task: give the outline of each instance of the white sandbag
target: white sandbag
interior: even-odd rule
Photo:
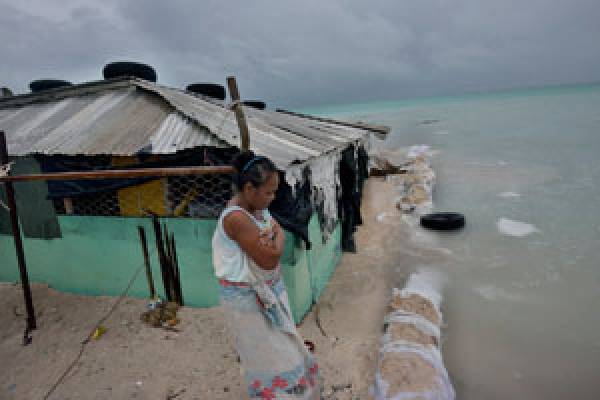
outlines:
[[[431,153],[430,146],[423,144],[419,145],[414,145],[409,148],[407,155],[408,158],[415,158],[419,156],[429,156]]]
[[[403,163],[401,167],[404,172],[403,174],[393,176],[397,186],[399,198],[396,202],[397,208],[406,213],[412,213],[418,215],[422,215],[431,212],[433,205],[433,190],[435,183],[435,173],[430,166],[429,156],[430,152],[428,147],[417,147],[408,152],[410,156],[407,161]]]
[[[444,281],[443,276],[435,270],[423,269],[411,275],[403,289],[393,288],[390,304],[391,312],[385,317],[386,331],[382,339],[373,394],[376,400],[455,400],[455,393],[443,362],[440,347],[442,316],[440,309],[442,298],[441,291]]]
[[[398,294],[403,297],[405,297],[410,294],[417,294],[431,301],[435,306],[437,311],[441,314],[439,310],[440,309],[442,297],[441,292],[446,278],[439,272],[433,269],[423,268],[417,272],[410,275],[406,283],[404,288],[400,290],[396,288],[393,289],[393,296]]]
[[[379,369],[376,375],[375,390],[374,394],[375,400],[455,400],[455,393],[444,365],[439,350],[433,346],[427,346],[401,341],[396,341],[383,346],[380,353],[380,362]],[[386,357],[397,357],[399,366],[406,362],[404,371],[399,371],[398,379],[402,382],[394,386],[393,379],[385,379],[386,372],[382,370]],[[409,363],[416,359],[424,362],[420,364]],[[404,386],[409,390],[400,390]],[[423,368],[425,364],[430,368]]]
[[[417,313],[402,311],[395,311],[385,316],[384,322],[388,325],[397,323],[404,324],[410,324],[425,335],[432,337],[439,343],[441,334],[440,331],[440,327],[430,321],[426,318]],[[383,339],[383,343],[385,344],[393,340],[389,335],[389,328]]]

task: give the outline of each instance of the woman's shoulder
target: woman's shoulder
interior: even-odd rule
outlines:
[[[245,210],[235,201],[235,197],[227,201],[225,208],[221,211],[219,219],[222,220],[232,215],[242,215],[247,214],[246,210]]]
[[[227,213],[222,216],[222,223],[223,229],[228,236],[232,238],[236,236],[235,234],[236,232],[245,231],[254,227],[255,225],[247,211],[246,211],[240,207],[231,207]]]
[[[250,217],[246,211],[239,207],[232,207],[225,210],[223,212],[221,218],[225,221],[236,221],[238,220],[243,221],[250,220]]]

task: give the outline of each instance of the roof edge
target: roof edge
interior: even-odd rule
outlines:
[[[294,116],[301,118],[311,119],[316,121],[330,123],[343,126],[366,130],[376,133],[386,135],[390,132],[390,127],[386,126],[380,125],[369,124],[361,122],[349,122],[320,117],[315,116],[291,111],[283,109],[277,109],[277,113],[278,112]]]
[[[163,87],[169,90],[175,90],[220,108],[233,114],[233,111],[228,107],[226,103],[219,100],[210,99],[200,95],[196,95],[180,89],[159,85],[155,83],[145,81],[140,79],[136,79],[131,83],[138,88],[146,91],[160,97],[164,101],[171,106],[174,110],[187,118],[198,126],[204,129],[217,140],[230,146],[240,148],[242,144],[236,141],[229,140],[229,138],[223,138],[218,135],[208,126],[204,124],[194,115],[181,108],[177,103],[163,94],[157,87]]]
[[[140,78],[128,77],[118,77],[113,79],[93,81],[41,91],[36,93],[17,94],[10,97],[0,98],[0,109],[26,105],[38,102],[42,102],[58,100],[75,95],[81,95],[119,88],[134,86],[136,81]]]

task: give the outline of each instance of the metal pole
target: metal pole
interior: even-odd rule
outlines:
[[[235,77],[233,76],[227,77],[227,82],[231,98],[234,103],[234,110],[241,136],[241,150],[245,151],[249,149],[249,131],[246,120],[244,114],[242,105],[240,101],[240,97]]]
[[[27,271],[24,250],[19,226],[17,210],[13,186],[11,182],[4,182],[10,215],[12,230],[20,274],[21,281],[25,302],[27,314],[27,319],[26,332],[36,329],[36,321],[32,298]],[[8,164],[9,160],[5,134],[4,131],[0,131],[0,165]]]

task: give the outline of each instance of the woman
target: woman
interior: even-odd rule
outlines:
[[[269,399],[319,399],[318,366],[297,332],[292,316],[285,287],[281,275],[279,260],[283,252],[285,237],[283,230],[266,209],[274,199],[279,182],[279,176],[274,164],[266,157],[256,156],[251,152],[242,152],[235,157],[232,163],[237,172],[233,177],[235,193],[220,217],[212,240],[214,269],[220,284],[220,296],[244,371],[246,388],[250,398]]]

